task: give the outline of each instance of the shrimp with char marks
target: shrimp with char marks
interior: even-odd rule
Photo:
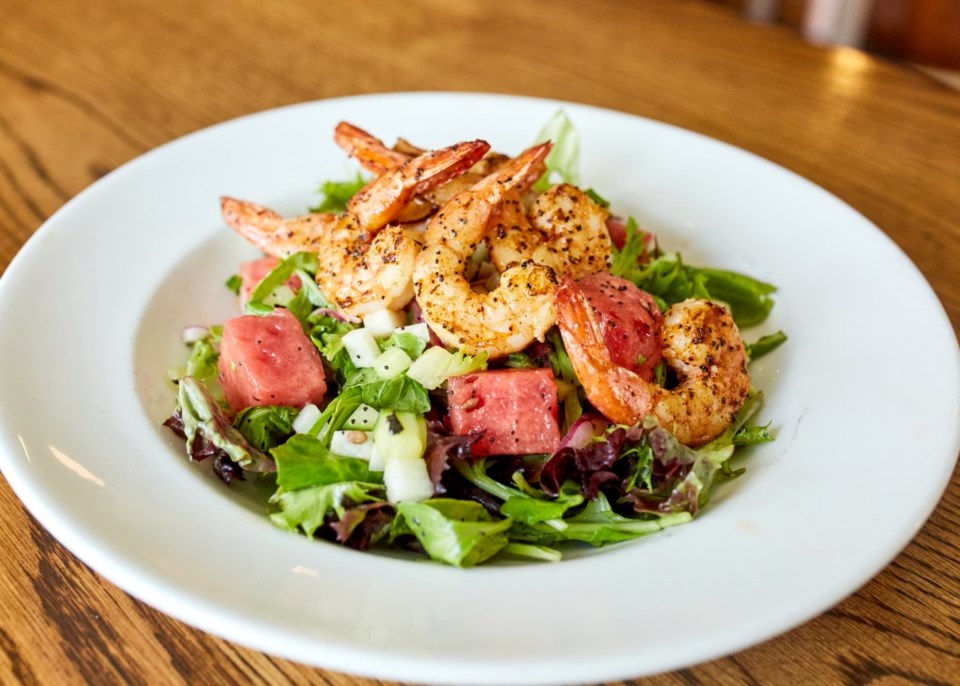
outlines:
[[[412,279],[415,261],[420,248],[419,237],[414,230],[392,223],[414,197],[466,171],[488,151],[490,145],[480,140],[461,143],[408,160],[395,169],[378,177],[358,192],[349,202],[343,216],[316,214],[286,219],[271,210],[255,204],[226,197],[221,199],[222,214],[228,225],[269,255],[284,257],[298,251],[314,252],[318,257],[319,263],[316,280],[324,295],[348,316],[358,317],[379,309],[404,307],[413,297]]]
[[[556,319],[554,300],[557,279],[552,269],[527,261],[504,271],[496,288],[487,292],[474,292],[464,275],[465,265],[486,235],[492,217],[508,194],[523,187],[531,178],[531,170],[541,164],[551,147],[548,142],[527,150],[469,189],[460,193],[437,213],[427,226],[423,248],[416,262],[414,279],[417,301],[425,320],[444,344],[473,354],[484,351],[495,357],[521,350],[534,340],[542,340]]]
[[[681,443],[694,446],[702,445],[717,437],[730,425],[746,399],[750,385],[745,348],[738,329],[727,308],[707,300],[689,299],[671,306],[665,314],[660,336],[663,360],[676,373],[678,384],[669,389],[643,379],[638,374],[614,363],[604,341],[602,330],[583,292],[570,277],[565,277],[557,293],[558,325],[567,354],[590,402],[609,419],[620,424],[633,425],[652,415],[663,427],[673,432]]]

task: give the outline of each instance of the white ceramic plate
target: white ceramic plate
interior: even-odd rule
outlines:
[[[86,190],[48,221],[10,265],[0,283],[0,467],[15,491],[38,520],[89,566],[138,598],[197,627],[267,652],[336,670],[392,679],[455,683],[593,682],[669,670],[737,651],[806,621],[853,592],[886,565],[919,530],[944,488],[958,452],[958,350],[952,328],[931,289],[908,259],[871,223],[831,195],[771,163],[704,137],[637,117],[571,104],[501,96],[454,94],[396,94],[322,101],[249,116],[175,141],[130,163]],[[275,529],[245,492],[227,488],[184,460],[179,442],[158,425],[174,403],[163,374],[186,354],[177,339],[184,324],[218,322],[233,313],[232,297],[221,285],[240,260],[256,254],[220,222],[217,199],[222,193],[255,200],[293,215],[315,201],[318,181],[343,177],[352,167],[330,139],[336,122],[350,120],[389,141],[400,134],[426,147],[483,136],[498,150],[519,152],[561,105],[582,133],[584,181],[660,235],[661,245],[682,251],[688,262],[741,270],[779,285],[777,307],[763,331],[785,329],[790,343],[753,365],[754,381],[768,394],[762,420],[770,420],[779,440],[752,452],[746,475],[725,487],[697,521],[669,532],[561,562],[463,570],[346,550]]]

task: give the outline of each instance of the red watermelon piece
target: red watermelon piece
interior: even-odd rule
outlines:
[[[551,370],[544,369],[511,369],[480,372],[448,378],[448,401],[451,426],[455,434],[481,436],[472,446],[474,456],[499,455],[519,455],[554,452],[559,447],[560,435],[557,419],[558,404],[556,387]]]
[[[235,412],[250,406],[279,405],[301,407],[309,402],[320,403],[326,391],[326,383],[321,358],[294,315],[284,309],[277,309],[268,316],[245,315],[224,322],[218,367],[218,377],[228,403]]]

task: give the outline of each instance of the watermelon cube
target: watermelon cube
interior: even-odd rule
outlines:
[[[471,448],[474,456],[500,455],[519,455],[554,452],[559,447],[560,435],[557,418],[558,404],[556,386],[550,369],[508,369],[473,373],[448,379],[448,401],[450,422],[454,433],[460,435],[474,435],[479,437]]]
[[[277,309],[268,316],[245,315],[224,322],[218,367],[218,377],[228,403],[235,412],[250,406],[281,405],[301,407],[307,403],[320,404],[326,391],[326,385],[322,361],[316,348],[306,335],[296,317],[285,309]]]

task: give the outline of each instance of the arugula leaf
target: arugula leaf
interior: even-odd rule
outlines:
[[[270,520],[278,526],[294,533],[299,529],[308,536],[313,536],[318,528],[322,526],[330,515],[341,520],[348,507],[365,503],[383,501],[384,486],[380,484],[354,481],[339,481],[331,484],[309,487],[291,491],[281,489],[271,497],[270,502],[279,506],[280,511],[270,515]]]
[[[292,423],[300,411],[296,408],[285,406],[254,406],[243,410],[234,418],[234,425],[248,441],[262,451],[266,451],[282,443],[294,433]]]
[[[612,245],[612,258],[610,271],[613,275],[629,279],[647,254],[647,243],[644,239],[646,235],[639,230],[639,226],[633,217],[628,217],[625,227],[625,237],[623,246],[619,249]]]
[[[417,539],[432,559],[459,567],[470,567],[483,562],[502,550],[509,542],[505,532],[513,525],[510,519],[494,520],[482,505],[472,501],[440,498],[434,498],[420,503],[404,502],[397,505],[397,519],[402,519],[404,525]]]
[[[539,193],[545,190],[554,182],[555,176],[561,183],[579,184],[580,135],[564,111],[558,110],[546,124],[537,137],[536,142],[541,143],[549,140],[553,142],[553,147],[545,160],[546,171],[534,185],[534,190]]]
[[[305,273],[300,279],[309,289],[309,283],[314,283],[311,274],[315,274],[318,268],[318,259],[316,254],[307,252],[298,252],[279,262],[257,285],[253,290],[245,307],[246,314],[267,315],[274,309],[264,302],[277,288],[283,285],[298,269]]]
[[[777,331],[776,333],[763,336],[753,343],[746,346],[747,354],[748,358],[752,361],[769,353],[787,341],[787,335],[782,331]]]
[[[369,471],[367,461],[362,459],[335,455],[318,439],[306,434],[295,434],[286,442],[272,449],[271,453],[277,465],[277,485],[286,492],[314,486],[322,486],[345,481],[376,482]]]
[[[358,171],[354,178],[343,181],[327,181],[320,185],[321,200],[316,206],[309,208],[311,212],[320,213],[330,213],[339,214],[344,212],[349,201],[354,195],[366,185],[367,182]]]
[[[595,500],[589,501],[583,511],[576,515],[562,520],[564,526],[559,528],[548,523],[529,525],[515,524],[510,531],[510,539],[547,545],[551,545],[564,541],[580,541],[596,546],[600,546],[632,539],[659,531],[665,528],[689,522],[693,517],[688,511],[664,515],[654,519],[638,519],[622,516],[614,511],[605,495],[601,491]]]

